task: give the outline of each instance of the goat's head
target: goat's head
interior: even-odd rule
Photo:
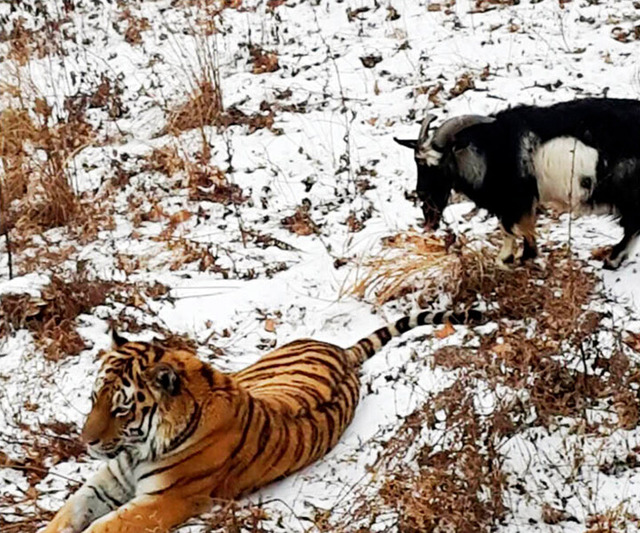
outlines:
[[[447,205],[453,184],[451,175],[447,172],[443,163],[443,155],[452,147],[456,135],[466,128],[476,124],[492,122],[494,118],[476,115],[466,115],[452,118],[446,121],[429,137],[429,131],[430,125],[435,118],[432,114],[427,116],[423,121],[419,135],[417,139],[395,139],[400,145],[414,149],[418,173],[416,190],[418,197],[422,203],[422,207],[426,229],[432,230],[438,227],[444,209]]]

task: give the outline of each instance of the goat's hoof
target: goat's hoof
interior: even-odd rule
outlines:
[[[513,271],[514,267],[514,263],[515,261],[513,255],[510,255],[510,256],[504,259],[498,258],[496,261],[496,267],[501,270],[511,272],[509,271]]]
[[[614,259],[610,257],[605,258],[603,262],[603,269],[608,270],[617,270],[624,258],[619,255],[619,256]]]

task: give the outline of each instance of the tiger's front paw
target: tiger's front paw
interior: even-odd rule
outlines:
[[[71,517],[68,513],[61,510],[58,513],[44,529],[41,529],[39,533],[81,533],[82,529],[74,527]]]

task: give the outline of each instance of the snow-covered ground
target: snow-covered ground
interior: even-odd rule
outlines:
[[[44,100],[60,120],[77,104],[96,133],[66,164],[75,191],[110,215],[91,235],[56,227],[23,243],[13,254],[14,279],[8,281],[9,261],[5,243],[0,244],[0,295],[27,294],[37,301],[54,275],[63,280],[83,279],[111,281],[141,288],[123,298],[112,297],[75,320],[86,349],[58,361],[49,361],[27,327],[0,328],[0,531],[16,531],[7,524],[57,507],[97,464],[77,452],[35,462],[35,433],[54,440],[69,437],[51,422],[67,423],[72,439],[88,411],[97,350],[107,347],[110,320],[144,340],[163,330],[195,340],[201,355],[223,370],[243,368],[277,345],[307,336],[347,346],[385,322],[418,308],[415,292],[383,306],[347,294],[359,263],[381,252],[381,238],[420,227],[420,210],[406,196],[415,186],[413,155],[393,142],[393,137],[414,137],[427,110],[442,118],[462,113],[490,113],[518,103],[546,104],[582,96],[638,97],[638,3],[630,0],[453,1],[405,0],[285,0],[173,0],[97,3],[85,0],[25,2],[0,5],[0,110]],[[476,347],[499,326],[492,324],[438,339],[428,327],[405,335],[364,366],[361,402],[354,421],[331,454],[316,464],[241,501],[240,506],[260,505],[267,515],[262,524],[265,531],[402,530],[394,506],[350,521],[356,499],[384,508],[379,491],[388,471],[371,467],[410,414],[456,382],[464,371],[434,364],[430,354],[446,345]],[[640,431],[634,426],[618,427],[613,406],[586,406],[580,416],[557,416],[552,423],[535,424],[536,412],[500,448],[504,509],[496,531],[586,531],[598,516],[610,516],[617,530],[640,530],[640,475],[631,455],[640,453]],[[566,216],[539,222],[540,240],[549,250],[566,242],[597,278],[597,292],[587,307],[607,313],[596,335],[604,358],[623,352],[633,373],[639,355],[622,342],[627,330],[640,331],[640,273],[637,253],[616,272],[603,272],[590,250],[616,242],[622,232],[612,219],[594,216],[572,221]],[[171,113],[189,98],[205,72],[215,72],[225,109],[237,108],[249,117],[274,115],[271,128],[234,124],[165,133]],[[489,262],[498,249],[496,221],[480,212],[465,220],[470,204],[459,204],[445,212],[449,228],[481,247]],[[208,188],[187,185],[202,168],[218,168],[248,199],[229,205],[206,198]],[[476,375],[472,387],[477,413],[491,413],[499,397],[525,395],[528,391],[496,391]],[[152,152],[169,147],[187,164],[170,174],[150,164]],[[425,428],[419,442],[446,448],[447,425]],[[277,54],[278,69],[265,73],[255,66],[256,47]],[[592,374],[593,352],[566,357],[566,367]],[[542,514],[545,504],[569,514],[557,523]],[[297,211],[303,223],[292,232],[283,221]],[[209,527],[200,519],[180,531],[203,532]],[[34,482],[29,473],[34,464],[48,471]],[[167,286],[169,293],[149,295],[154,282]],[[31,50],[27,60],[21,62],[17,42]],[[418,470],[416,453],[408,452],[408,467]],[[448,296],[432,294],[435,304],[447,304]],[[102,83],[108,97],[93,99]],[[637,383],[630,378],[628,391],[637,396]],[[24,31],[11,33],[19,19]],[[544,272],[545,254],[537,263]]]

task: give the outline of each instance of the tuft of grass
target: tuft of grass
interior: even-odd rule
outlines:
[[[455,257],[448,253],[449,243],[431,234],[412,232],[402,233],[383,239],[383,249],[380,255],[363,260],[358,266],[355,282],[343,292],[360,298],[373,297],[378,306],[415,290],[420,286],[431,283],[443,271],[450,271],[455,265]]]
[[[85,342],[76,330],[75,319],[78,315],[89,312],[95,307],[104,303],[113,287],[111,283],[87,280],[80,278],[70,281],[66,281],[54,275],[49,284],[43,288],[41,296],[37,298],[24,294],[5,294],[0,303],[0,315],[3,328],[19,329],[26,328],[32,332],[36,341],[43,348],[46,359],[58,361],[70,355],[78,354],[86,348]]]
[[[16,228],[23,237],[48,229],[65,225],[80,219],[83,209],[71,186],[67,165],[77,153],[94,141],[95,133],[85,119],[83,106],[77,107],[71,99],[65,104],[66,118],[55,121],[52,110],[43,98],[35,98],[29,103],[25,98],[19,106],[9,105],[0,112],[0,168],[2,172],[1,190],[2,232]],[[20,94],[21,88],[4,85],[1,94]]]

